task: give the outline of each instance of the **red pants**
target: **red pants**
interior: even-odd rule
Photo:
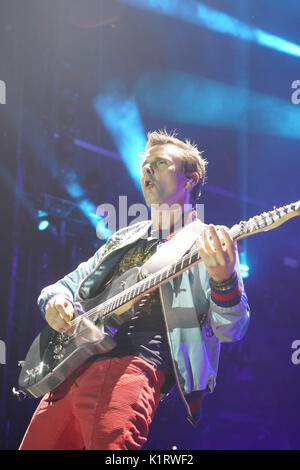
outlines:
[[[88,366],[84,366],[57,388],[43,397],[34,414],[20,446],[20,450],[68,450],[72,449],[101,450],[139,450],[147,439],[150,424],[159,402],[160,389],[164,382],[165,377],[163,372],[139,358],[131,356],[120,357],[93,363]]]

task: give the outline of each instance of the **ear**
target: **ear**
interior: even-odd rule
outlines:
[[[198,183],[199,179],[199,174],[197,172],[193,172],[189,175],[188,176],[187,174],[188,178],[184,186],[186,188],[192,187],[196,185]]]

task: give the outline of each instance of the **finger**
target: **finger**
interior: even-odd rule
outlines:
[[[197,241],[199,253],[201,257],[202,260],[206,263],[209,259],[209,255],[204,246],[203,240],[200,236],[199,239]]]
[[[217,266],[217,261],[215,257],[215,253],[208,239],[208,235],[205,229],[203,232],[202,251],[202,256],[204,263],[205,261],[206,266]]]
[[[223,266],[227,263],[225,258],[226,254],[223,249],[220,241],[219,236],[216,231],[215,227],[211,226],[210,227],[210,232],[213,240],[213,244],[217,246],[216,247],[211,255],[214,260],[216,266],[219,265],[219,266]]]
[[[212,225],[209,226],[209,227],[212,239],[213,239],[213,241],[215,249],[215,255],[219,264],[222,265],[224,265],[225,261],[225,253],[220,239],[215,227]]]
[[[60,319],[66,323],[70,320],[70,319],[69,315],[65,312],[64,307],[63,307],[60,305],[56,305],[56,308],[57,314]]]
[[[74,312],[74,308],[72,304],[68,301],[65,301],[64,308],[65,306],[65,311],[68,317],[67,323],[70,323],[71,319],[72,320]]]
[[[65,322],[69,322],[73,315],[73,308],[71,304],[66,300],[62,301],[61,300],[57,300],[54,305],[59,315]]]
[[[204,246],[209,256],[214,256],[215,252],[214,248],[211,243],[209,239],[208,229],[204,229],[203,234],[203,238]]]
[[[235,248],[234,242],[228,228],[222,226],[221,228],[225,244],[227,253],[230,261],[234,261],[236,257],[236,251],[235,253],[236,246]]]

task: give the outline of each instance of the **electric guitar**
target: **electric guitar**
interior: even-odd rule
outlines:
[[[19,390],[12,389],[17,396],[23,395],[37,398],[54,389],[92,356],[109,352],[116,346],[115,337],[121,325],[137,314],[132,307],[139,301],[143,302],[153,290],[200,262],[201,258],[197,249],[192,249],[179,260],[140,280],[140,272],[142,267],[135,267],[129,270],[116,279],[97,296],[81,303],[81,309],[71,321],[71,327],[67,332],[61,333],[54,330],[47,324],[33,342],[26,356],[25,361],[21,361],[22,369],[19,378]],[[289,219],[300,214],[300,201],[278,208],[274,207],[272,211],[266,212],[235,225],[229,229],[233,240],[238,240],[251,235],[277,227]]]

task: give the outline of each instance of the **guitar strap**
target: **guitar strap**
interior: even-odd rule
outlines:
[[[195,242],[197,238],[199,238],[203,229],[204,225],[199,219],[197,219],[185,226],[179,231],[168,241],[162,244],[154,254],[144,264],[141,269],[141,277],[145,277],[158,271],[168,265],[173,264],[180,260],[187,251],[189,251],[192,246]]]

